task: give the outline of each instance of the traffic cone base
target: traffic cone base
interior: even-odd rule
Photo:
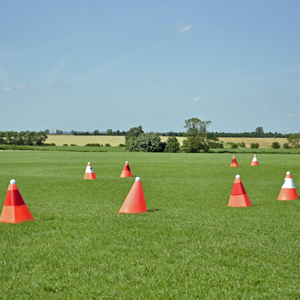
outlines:
[[[280,193],[277,200],[283,200],[281,201],[285,200],[289,201],[291,200],[295,200],[299,199],[299,197],[295,189],[282,189],[280,192]]]
[[[91,180],[96,179],[97,179],[97,178],[91,165],[89,161],[88,164],[86,168],[85,174],[83,179]]]
[[[242,194],[244,195],[236,195],[232,196],[231,194],[229,201],[228,206],[233,207],[245,207],[252,206],[252,205],[247,194]]]
[[[120,176],[122,178],[128,177],[132,177],[132,175],[129,165],[128,161],[127,160]]]
[[[0,222],[5,223],[17,223],[26,221],[30,221],[34,220],[31,214],[20,193],[17,187],[16,182],[15,180],[11,180],[6,196],[1,215],[0,220]]]
[[[295,200],[299,199],[292,177],[290,174],[290,172],[287,172],[286,175],[285,179],[283,184],[279,195],[277,200],[287,200],[285,201]]]
[[[83,179],[89,179],[87,180],[97,179],[96,175],[94,174],[96,173],[85,173],[85,174]]]
[[[0,220],[1,223],[18,223],[26,221],[32,221],[34,220],[26,204],[22,205],[16,206],[4,206],[2,212]]]
[[[122,172],[120,176],[122,178],[128,177],[132,177],[131,171],[123,170],[122,171]]]
[[[142,185],[139,178],[137,176],[136,180],[127,196],[122,206],[119,211],[119,213],[142,213],[147,212],[147,208],[145,199],[142,187]]]

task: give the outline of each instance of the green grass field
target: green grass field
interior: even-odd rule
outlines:
[[[16,179],[18,188],[36,221],[17,224],[0,224],[1,236],[0,277],[0,299],[300,299],[300,274],[299,270],[300,248],[300,201],[277,201],[286,171],[290,171],[297,189],[300,193],[300,162],[298,154],[258,154],[259,166],[250,167],[253,154],[241,153],[236,155],[240,168],[229,168],[233,154],[186,154],[107,152],[0,151],[0,205],[2,209],[9,182],[12,178]],[[128,160],[134,177],[140,176],[149,213],[128,215],[117,214],[133,183],[135,178],[119,178],[126,160]],[[248,208],[233,208],[227,207],[234,179],[237,174],[241,175],[241,179],[253,206]],[[98,180],[82,180],[88,160],[92,165]]]

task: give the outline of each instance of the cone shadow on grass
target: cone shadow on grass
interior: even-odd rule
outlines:
[[[154,209],[148,209],[148,213],[153,213],[162,211],[166,211],[166,209],[152,208]]]

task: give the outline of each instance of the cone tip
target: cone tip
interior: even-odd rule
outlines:
[[[87,163],[90,164],[90,162]]]
[[[290,175],[290,174],[289,170],[287,173],[286,171],[286,175]]]
[[[10,184],[16,184],[16,180],[15,179],[11,179],[13,180],[10,180]]]
[[[240,178],[240,175],[236,175],[236,179]]]
[[[140,177],[136,177],[135,180],[136,181],[140,181]]]
[[[129,161],[126,161],[126,165],[128,162]]]
[[[235,156],[232,157],[235,158]]]

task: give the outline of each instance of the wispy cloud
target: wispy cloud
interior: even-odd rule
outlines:
[[[11,84],[7,77],[5,70],[1,69],[0,70],[0,82],[5,83],[3,84],[7,86],[11,85]]]
[[[295,113],[286,113],[288,114],[284,114],[283,117],[291,118],[292,117],[297,116],[297,114]]]
[[[182,82],[173,82],[160,84],[156,84],[144,86],[136,87],[126,88],[126,91],[137,90],[150,90],[157,89],[174,87],[181,86],[198,84],[203,83],[200,81],[186,81]]]
[[[12,88],[13,87],[9,87],[7,88],[3,88],[2,91],[7,92],[5,91],[10,91]]]
[[[204,101],[208,101],[214,99],[211,97],[204,98],[202,97],[198,96],[194,98],[192,98],[188,101],[193,102]]]
[[[287,74],[296,73],[300,72],[300,69],[295,69],[291,70],[287,70],[275,72],[271,72],[255,75],[254,75],[249,78],[245,80],[222,86],[216,87],[215,90],[230,88],[241,85],[253,82],[262,80],[273,77]],[[267,91],[266,89],[262,89],[259,91],[263,92]]]
[[[46,78],[46,83],[49,84],[53,83],[56,78],[58,75],[60,73],[70,64],[74,56],[74,54],[72,53],[68,55],[60,61],[48,75]]]
[[[26,85],[21,85],[16,87],[17,89],[21,89],[26,88]]]
[[[180,24],[179,27],[179,32],[186,32],[192,29],[193,25],[192,24],[186,25],[184,25]]]
[[[266,89],[260,89],[260,92],[263,93],[267,91]]]
[[[157,49],[166,45],[170,42],[169,41],[165,41],[165,42],[148,47],[143,48],[130,53],[124,54],[123,56],[115,58],[115,59],[102,65],[79,77],[74,78],[69,82],[75,82],[83,80],[100,72],[104,71],[113,67],[119,63],[129,58]],[[155,87],[160,87],[160,85],[155,85]],[[152,86],[147,86],[150,87],[154,87]],[[141,88],[145,88],[146,87],[141,87]],[[140,87],[139,88],[136,89],[140,89]]]
[[[73,38],[73,37],[78,35],[78,32],[75,32],[69,35],[65,36],[64,36],[52,41],[49,43],[42,45],[39,47],[26,50],[22,51],[14,51],[4,52],[0,52],[0,57],[19,56],[34,54],[40,52],[42,52],[54,46],[59,45],[60,45],[62,41],[66,41],[66,39]]]
[[[199,97],[197,97],[190,99],[191,102],[195,102],[203,100],[202,99],[202,98],[198,96]]]

